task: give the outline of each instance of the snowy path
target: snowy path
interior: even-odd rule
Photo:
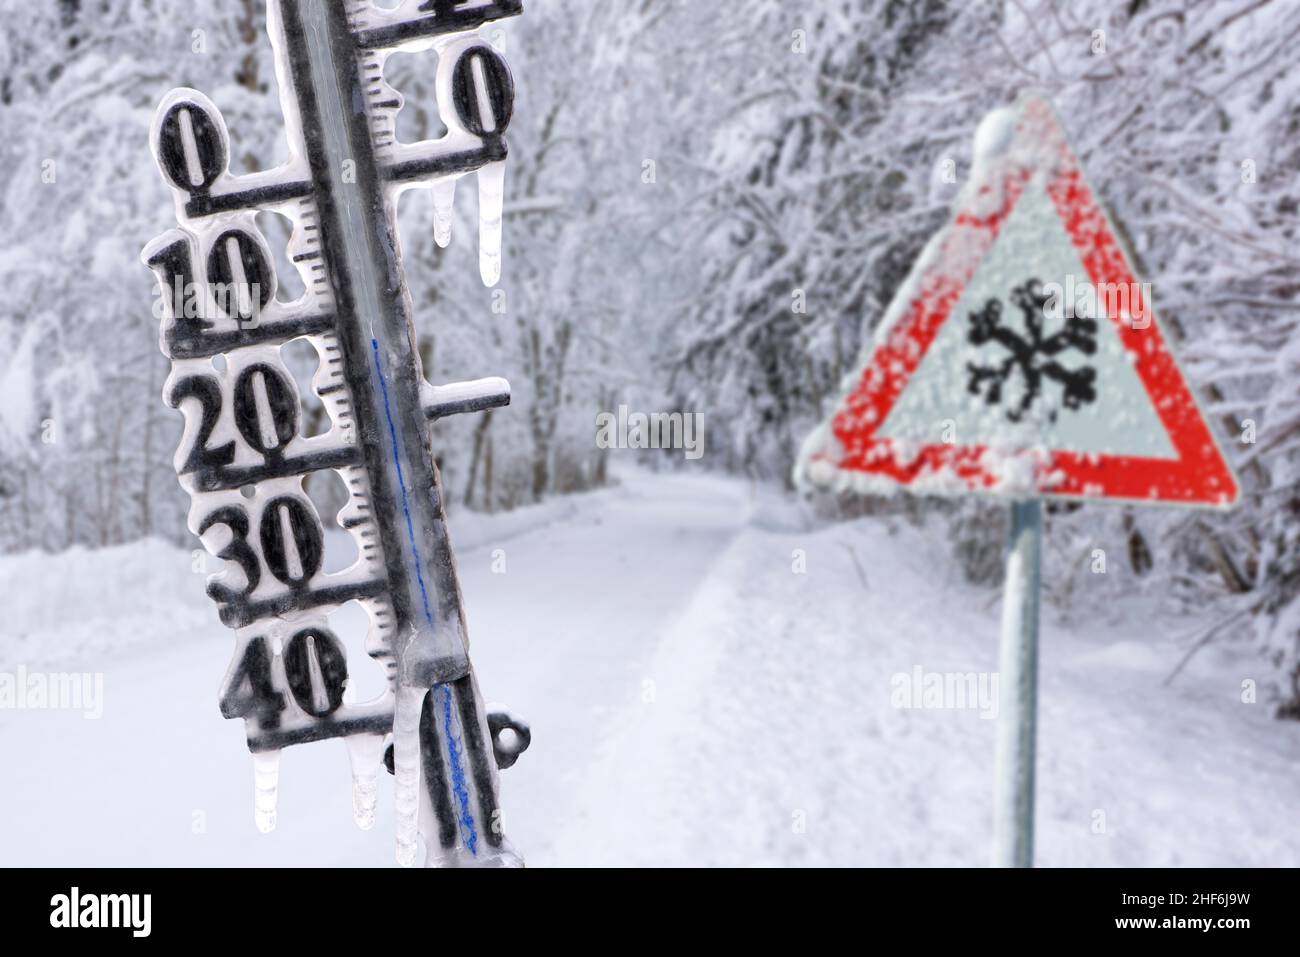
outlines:
[[[621,487],[499,517],[452,516],[476,660],[483,691],[533,723],[534,747],[502,777],[506,830],[531,864],[982,864],[987,860],[994,722],[969,709],[898,709],[890,701],[894,674],[991,671],[995,667],[996,603],[960,581],[936,538],[871,520],[805,532],[795,508],[728,480],[631,473]],[[27,601],[0,628],[0,670],[67,658],[105,675],[105,714],[98,722],[59,711],[0,711],[0,864],[388,865],[392,861],[390,791],[385,784],[377,829],[364,834],[351,825],[347,762],[339,742],[290,749],[282,764],[279,830],[263,836],[252,827],[250,765],[238,724],[219,719],[214,694],[232,647],[180,552],[156,544],[45,559],[0,558],[0,588]],[[1240,703],[1240,682],[1255,675],[1251,661],[1207,651],[1171,689],[1160,683],[1177,656],[1171,636],[1152,633],[1133,608],[1089,629],[1044,620],[1038,858],[1047,865],[1300,864],[1300,725],[1270,721],[1265,706]],[[85,621],[91,596],[111,606],[116,620]],[[27,597],[61,589],[51,612]],[[851,542],[869,578],[865,589],[846,548]]]

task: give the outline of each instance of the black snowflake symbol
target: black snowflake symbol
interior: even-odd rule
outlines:
[[[1011,301],[1022,311],[1027,337],[1002,324],[1002,303],[996,299],[989,299],[980,311],[968,313],[971,324],[967,341],[978,346],[994,340],[1010,354],[1000,363],[989,367],[967,362],[969,393],[979,395],[983,387],[985,402],[990,405],[1001,405],[1003,386],[1018,369],[1025,389],[1018,404],[1005,410],[1008,419],[1017,423],[1040,396],[1044,377],[1060,383],[1063,389],[1062,402],[1066,409],[1076,409],[1095,400],[1095,369],[1088,365],[1071,371],[1051,358],[1072,347],[1089,356],[1095,352],[1097,324],[1093,319],[1068,316],[1064,328],[1051,336],[1043,337],[1044,308],[1051,298],[1043,294],[1041,281],[1032,279],[1012,290]],[[1053,410],[1049,418],[1054,421],[1057,413]]]

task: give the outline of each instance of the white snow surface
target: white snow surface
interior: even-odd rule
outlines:
[[[506,832],[530,865],[983,865],[990,857],[995,722],[972,710],[899,709],[891,704],[892,676],[914,672],[992,672],[997,666],[998,603],[993,592],[964,585],[939,534],[878,518],[816,528],[796,504],[728,478],[624,472],[618,487],[489,518],[460,511],[450,516],[483,693],[531,721],[534,745],[501,777]],[[150,542],[107,550],[1,556],[0,672],[56,668],[103,673],[103,717],[92,721],[71,710],[0,710],[0,751],[8,774],[0,796],[0,865],[392,865],[392,778],[381,774],[376,828],[368,833],[354,827],[345,745],[330,741],[287,750],[281,763],[278,830],[259,834],[253,819],[253,773],[240,722],[220,719],[215,694],[233,647],[233,635],[218,623],[187,550]],[[1067,624],[1044,605],[1037,831],[1039,865],[1299,865],[1300,737],[1295,723],[1272,721],[1267,704],[1242,704],[1240,684],[1261,669],[1239,652],[1209,648],[1170,687],[1163,684],[1195,622],[1152,619],[1141,604],[1125,604],[1105,618]],[[505,550],[506,572],[492,572],[497,549]]]

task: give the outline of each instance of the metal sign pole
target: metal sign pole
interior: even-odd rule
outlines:
[[[999,867],[1031,867],[1033,857],[1034,789],[1036,741],[1040,561],[1042,524],[1041,501],[1015,501],[1011,507],[1000,646],[999,717],[995,773],[993,865]]]

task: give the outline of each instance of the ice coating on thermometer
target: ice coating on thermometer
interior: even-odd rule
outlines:
[[[384,747],[383,736],[360,734],[345,737],[344,741],[347,746],[353,781],[353,811],[354,821],[361,830],[370,830],[374,824],[378,798],[379,778]]]
[[[495,286],[501,277],[501,259],[502,223],[504,196],[505,162],[490,163],[478,172],[479,191],[480,239],[480,275],[486,286]]]
[[[456,182],[453,178],[438,183],[432,188],[434,207],[434,236],[436,244],[442,248],[448,247],[451,238],[453,211],[456,189]]]
[[[420,753],[418,730],[423,693],[419,688],[402,687],[398,689],[393,729],[396,827],[396,855],[398,863],[403,866],[412,866],[417,860],[419,833],[419,799]]]
[[[514,87],[503,57],[472,32],[485,23],[521,12],[517,0],[467,4],[443,0],[409,0],[389,9],[358,0],[322,5],[306,0],[269,0],[268,21],[291,154],[282,167],[241,177],[229,173],[230,135],[216,104],[196,90],[180,88],[165,96],[155,116],[150,146],[173,195],[179,225],[148,244],[143,255],[166,293],[160,346],[173,363],[163,398],[185,416],[185,430],[174,461],[182,487],[191,495],[190,528],[224,567],[207,584],[222,621],[235,631],[235,653],[219,698],[223,716],[244,719],[254,763],[255,823],[263,831],[275,829],[280,753],[285,746],[344,737],[352,776],[354,821],[364,830],[373,826],[386,736],[392,736],[399,863],[490,865],[520,862],[500,831],[497,768],[513,762],[514,752],[499,754],[495,728],[482,705],[468,654],[467,630],[428,428],[431,419],[509,404],[509,385],[499,378],[432,385],[423,379],[397,239],[396,206],[403,190],[420,187],[433,190],[435,240],[449,243],[456,179],[475,172],[480,190],[480,271],[489,285],[499,280],[505,158]],[[438,140],[400,144],[394,124],[403,99],[382,77],[387,55],[437,48],[436,96],[448,133]],[[334,518],[352,536],[359,557],[341,570],[326,560],[328,536],[306,480],[328,470],[343,479],[348,499]],[[350,676],[365,663],[348,660],[339,610],[357,602],[370,620],[363,647],[388,678],[388,689],[370,701],[357,701]],[[307,287],[296,301],[279,299],[272,253],[254,218],[262,209],[284,214],[294,225],[287,252]],[[300,338],[312,344],[320,362],[309,387],[326,409],[330,425],[321,435],[303,435],[302,388],[284,361],[282,347]]]
[[[277,821],[278,787],[281,751],[277,750],[253,754],[254,768],[255,796],[254,803],[257,830],[267,833],[275,830]]]

